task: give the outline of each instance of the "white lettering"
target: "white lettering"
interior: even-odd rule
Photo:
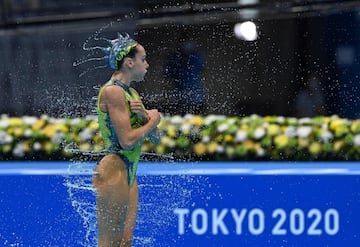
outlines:
[[[174,211],[174,213],[178,215],[178,233],[179,235],[183,235],[185,231],[185,214],[186,216],[189,212],[189,209],[183,208],[176,208]]]
[[[212,212],[212,233],[215,235],[219,234],[218,233],[218,228],[220,228],[221,232],[226,235],[230,234],[226,226],[223,221],[224,218],[228,211],[228,209],[222,209],[218,215],[218,209],[213,209]]]
[[[290,231],[295,235],[299,235],[303,233],[305,228],[305,219],[304,212],[300,209],[293,209],[290,214]]]
[[[254,235],[258,235],[262,233],[265,229],[265,217],[264,212],[260,209],[254,209],[250,211],[248,217],[248,225],[250,233],[251,233]],[[256,229],[255,222],[255,218],[257,218],[258,223],[258,227]]]
[[[338,233],[339,231],[339,225],[340,217],[338,212],[336,209],[330,208],[332,209],[328,209],[325,214],[325,222],[324,226],[325,228],[325,232],[329,235],[334,235]]]
[[[199,208],[194,210],[191,217],[192,229],[195,234],[200,235],[204,234],[208,229],[208,217],[207,212],[203,209]],[[201,222],[200,226],[199,227],[198,221],[199,217]]]
[[[340,230],[340,214],[336,209],[332,208],[328,209],[323,212],[317,208],[313,208],[306,212],[300,208],[296,208],[286,211],[282,208],[275,208],[271,213],[258,208],[250,209],[243,208],[238,210],[234,208],[229,209],[227,208],[219,209],[215,208],[211,209],[197,208],[192,211],[187,208],[176,208],[173,213],[177,215],[178,223],[178,235],[184,235],[186,230],[190,229],[193,234],[200,235],[208,234],[217,235],[221,234],[226,235],[233,233],[240,236],[245,230],[252,235],[258,235],[263,234],[266,228],[270,228],[272,235],[294,235],[298,236],[303,235],[336,235]],[[275,222],[270,221],[264,222],[267,220],[266,213],[269,213],[272,218]],[[227,217],[229,210],[232,217]],[[208,228],[211,223],[211,229]]]
[[[321,235],[322,233],[322,229],[318,228],[320,223],[322,219],[322,215],[320,210],[312,208],[308,213],[307,216],[310,219],[314,218],[314,219],[310,225],[307,232],[308,235]]]
[[[274,210],[272,214],[273,219],[274,218],[278,218],[279,216],[279,219],[275,225],[272,230],[272,234],[275,235],[285,235],[287,234],[287,230],[283,228],[283,226],[286,220],[286,213],[283,209],[277,208],[279,209]]]
[[[236,209],[232,209],[230,210],[236,225],[236,233],[237,235],[241,235],[242,233],[242,225],[244,218],[245,220],[245,216],[247,212],[247,210],[246,209],[242,209],[238,215]]]

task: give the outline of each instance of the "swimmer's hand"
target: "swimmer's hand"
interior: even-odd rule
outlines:
[[[141,121],[141,122],[146,123],[148,122],[149,118],[148,114],[141,101],[142,100],[129,100],[129,103],[131,112],[135,113],[140,117]]]
[[[149,123],[155,127],[147,134],[147,136],[152,143],[156,145],[160,143],[160,134],[157,128],[156,127],[159,123],[161,119],[160,113],[155,109],[150,110],[146,110],[140,100],[129,100],[130,110],[135,113],[140,117],[142,122],[145,124],[151,121],[151,123]]]
[[[154,130],[156,127],[160,122],[161,118],[160,114],[157,109],[153,109],[151,110],[147,110],[147,111],[145,110],[146,113],[148,117],[148,121],[152,122],[153,125],[154,123]]]
[[[129,102],[131,112],[135,112],[134,113],[142,115],[146,115],[146,111],[143,105],[141,100],[131,100],[127,101]]]

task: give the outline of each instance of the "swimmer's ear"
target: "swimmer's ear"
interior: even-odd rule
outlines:
[[[128,57],[126,57],[124,63],[130,68],[132,68],[134,64],[134,62],[132,58]]]

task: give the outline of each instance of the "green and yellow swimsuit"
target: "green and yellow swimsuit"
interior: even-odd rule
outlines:
[[[104,89],[105,88],[110,85],[117,85],[123,88],[125,93],[126,101],[126,106],[128,110],[130,116],[131,128],[138,128],[144,124],[144,120],[140,118],[137,114],[131,112],[130,107],[129,100],[139,100],[138,95],[130,87],[123,83],[117,80],[110,80],[103,86],[101,88],[98,95],[97,106],[98,122],[102,137],[105,145],[105,149],[106,153],[113,153],[118,155],[124,161],[127,166],[128,174],[128,183],[130,187],[133,183],[135,178],[141,151],[142,142],[137,143],[133,148],[129,150],[125,150],[120,146],[116,132],[113,124],[111,121],[109,114],[100,110],[100,97]]]

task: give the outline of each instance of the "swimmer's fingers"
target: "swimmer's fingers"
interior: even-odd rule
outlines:
[[[130,110],[135,113],[140,113],[144,112],[144,109],[141,101],[137,100],[129,100]]]

